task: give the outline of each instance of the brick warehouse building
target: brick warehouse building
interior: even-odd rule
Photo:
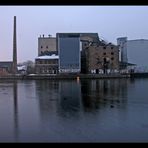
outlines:
[[[86,55],[86,66],[88,73],[95,73],[97,74],[102,73],[106,74],[107,73],[114,73],[118,71],[119,69],[119,47],[110,43],[106,44],[97,42],[99,43],[98,44],[94,44],[93,46],[93,42],[89,47],[87,44],[85,49]]]

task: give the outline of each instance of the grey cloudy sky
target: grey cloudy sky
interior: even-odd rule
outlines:
[[[0,6],[0,61],[12,60],[13,30],[13,16],[17,16],[17,38],[18,58],[18,62],[22,62],[28,60],[33,60],[37,57],[38,45],[38,38],[40,34],[45,34],[46,37],[49,33],[50,35],[55,36],[57,32],[91,32],[98,33],[100,37],[116,44],[116,38],[119,37],[126,36],[130,39],[148,39],[148,6]]]

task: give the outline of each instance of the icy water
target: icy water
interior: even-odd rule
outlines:
[[[148,79],[126,79],[114,79],[92,80],[78,80],[40,80],[0,81],[0,142],[148,142]]]

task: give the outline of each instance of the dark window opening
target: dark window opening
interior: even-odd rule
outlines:
[[[106,52],[104,52],[103,55],[106,55]]]
[[[103,49],[106,49],[106,47],[103,47]]]
[[[112,50],[114,47],[111,47]]]
[[[112,56],[111,60],[115,60],[114,59]]]
[[[114,55],[114,52],[111,52],[111,55]]]
[[[48,46],[45,47],[48,49]]]
[[[103,60],[104,60],[104,63],[108,62],[107,61],[105,57]]]
[[[99,69],[96,69],[96,74],[99,74]]]

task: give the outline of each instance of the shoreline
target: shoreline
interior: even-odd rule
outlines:
[[[128,74],[129,75],[125,74],[127,75],[123,74],[125,75],[121,74],[123,75],[119,74],[65,74],[49,75],[34,74],[30,75],[14,75],[4,76],[0,76],[0,80],[46,80],[44,79],[49,80],[56,80],[71,79],[75,79],[73,80],[78,79],[76,80],[83,79],[106,79],[121,78],[130,78],[130,75]]]
[[[74,80],[85,79],[107,79],[124,78],[148,78],[148,73],[133,73],[129,74],[38,74],[22,75],[14,75],[0,76],[0,80],[66,80],[70,79]]]

